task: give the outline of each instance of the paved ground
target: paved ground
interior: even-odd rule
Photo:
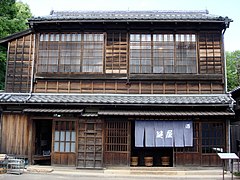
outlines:
[[[150,176],[146,175],[134,176],[121,176],[117,175],[105,176],[85,175],[80,175],[82,174],[77,175],[61,174],[51,174],[53,173],[47,174],[40,174],[42,173],[34,174],[30,173],[26,173],[21,175],[9,174],[1,174],[0,176],[0,180],[41,180],[45,179],[50,180],[75,180],[79,179],[84,180],[130,180],[128,179],[135,180],[157,180],[162,179],[160,180],[169,179],[182,179],[193,180],[197,179],[212,180],[220,180],[223,178],[220,176],[216,177],[216,176],[170,176]],[[225,176],[225,180],[231,180],[230,176]]]
[[[151,169],[141,168],[136,170],[134,169],[128,170],[130,169],[124,169],[116,170],[118,169],[96,170],[77,170],[74,168],[45,167],[37,167],[33,166],[33,167],[27,169],[24,173],[20,175],[12,174],[0,174],[0,180],[45,180],[43,179],[50,180],[75,180],[79,179],[84,180],[130,180],[128,179],[135,180],[154,180],[182,179],[193,180],[197,179],[212,180],[222,180],[222,171],[220,168],[216,169],[179,169],[170,168],[168,169]],[[229,172],[225,175],[225,180],[230,180],[231,176]]]

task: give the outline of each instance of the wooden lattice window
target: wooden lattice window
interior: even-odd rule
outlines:
[[[221,32],[207,32],[205,33],[203,32],[199,34],[199,51],[200,69],[200,73],[206,74],[204,73],[213,74],[221,74],[223,70],[222,65],[221,45]]]
[[[37,71],[41,73],[42,72],[46,73],[59,72],[69,73],[74,72],[93,72],[98,73],[103,72],[103,67],[104,35],[100,33],[69,33],[65,34],[40,34],[39,42],[38,59],[38,65]]]
[[[202,123],[202,153],[209,153],[224,152],[225,144],[224,146],[225,140],[225,134],[224,123],[215,123],[205,122],[207,123]]]
[[[54,121],[54,152],[76,152],[76,127],[76,122],[74,121]]]
[[[197,73],[196,46],[196,41],[195,34],[130,34],[130,73]]]
[[[128,141],[128,122],[126,121],[109,121],[111,122],[107,122],[106,132],[105,147],[106,152],[115,152],[128,151],[128,146],[129,148]]]
[[[106,58],[105,69],[106,73],[127,73],[127,33],[123,33],[119,32],[120,33],[113,33],[113,32],[107,34],[106,51]]]

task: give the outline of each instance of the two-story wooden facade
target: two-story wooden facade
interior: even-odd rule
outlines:
[[[144,157],[153,157],[153,166],[162,166],[161,157],[165,156],[170,157],[170,166],[220,166],[220,160],[216,153],[220,151],[227,152],[229,147],[229,123],[234,114],[232,110],[233,100],[226,92],[224,49],[223,36],[231,20],[220,16],[212,15],[205,11],[117,11],[53,12],[48,16],[29,19],[30,29],[2,39],[0,43],[8,48],[8,55],[6,77],[6,88],[4,93],[0,94],[0,104],[2,112],[1,125],[1,152],[24,156],[32,163],[41,163],[44,159],[54,165],[76,166],[78,168],[100,168],[110,166],[130,166],[130,156],[139,157],[138,166],[144,166]]]

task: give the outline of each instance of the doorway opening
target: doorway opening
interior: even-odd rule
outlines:
[[[51,156],[52,138],[52,120],[36,120],[34,121],[35,127],[35,138],[34,145],[35,149],[33,157],[33,164],[44,165],[51,165]]]
[[[132,122],[131,127],[131,161],[138,161],[136,162],[131,162],[130,165],[133,166],[137,166],[141,167],[145,166],[160,167],[172,167],[173,165],[173,147],[136,147],[135,144],[135,122]],[[150,160],[151,162],[148,161]]]

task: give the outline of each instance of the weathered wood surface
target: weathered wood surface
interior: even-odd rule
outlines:
[[[119,120],[117,121],[107,121],[106,123],[105,136],[105,147],[104,158],[104,162],[106,166],[129,166],[130,164],[130,157],[131,151],[130,153],[131,143],[131,139],[130,137],[131,133],[131,129],[130,122],[128,121],[123,121]]]
[[[6,92],[29,92],[31,87],[32,69],[32,62],[34,58],[34,92],[47,92],[70,93],[120,93],[139,94],[146,93],[153,94],[190,93],[188,94],[197,93],[203,94],[206,93],[224,93],[224,69],[222,47],[221,33],[217,31],[209,32],[200,31],[196,33],[196,46],[197,52],[196,56],[197,64],[197,73],[191,74],[166,74],[162,73],[158,74],[134,74],[129,72],[129,60],[130,56],[129,49],[129,34],[123,31],[115,33],[111,32],[102,33],[106,36],[104,45],[105,51],[103,56],[103,68],[102,72],[55,72],[43,73],[38,71],[38,61],[39,57],[38,52],[39,45],[37,35],[36,42],[36,46],[34,46],[35,40],[33,34],[28,35],[9,42],[7,75],[6,84]],[[143,81],[148,79],[148,83]]]
[[[9,42],[8,59],[7,64],[6,85],[6,91],[9,92],[29,92],[30,90],[32,74],[32,62],[34,58],[34,36],[35,35],[31,34],[30,35],[24,36],[13,41]]]
[[[154,80],[144,81],[132,81],[128,84],[126,80],[110,80],[106,81],[102,80],[38,80],[35,84],[34,92],[39,93],[106,93],[129,94],[206,94],[215,93],[217,94],[224,93],[224,86],[222,80],[218,81],[185,81],[181,82],[177,81],[158,81]]]
[[[2,141],[1,152],[4,152],[8,154],[23,155],[29,155],[30,152],[31,154],[31,135],[30,133],[32,128],[30,120],[29,120],[27,115],[19,114],[3,114],[2,117]]]
[[[226,134],[227,134],[224,120],[216,119],[214,121],[210,119],[206,120],[208,121],[198,121],[194,122],[194,138],[193,136],[194,146],[193,147],[179,148],[175,148],[175,165],[178,166],[184,166],[188,165],[193,166],[221,166],[221,159],[217,156],[217,152],[221,151],[225,152],[227,148],[225,140],[227,139]]]
[[[78,125],[79,123],[78,130],[78,148],[77,163],[77,167],[80,168],[102,168],[103,166],[103,156],[104,132],[104,125],[102,120],[100,119],[93,118],[89,119],[80,119]]]

